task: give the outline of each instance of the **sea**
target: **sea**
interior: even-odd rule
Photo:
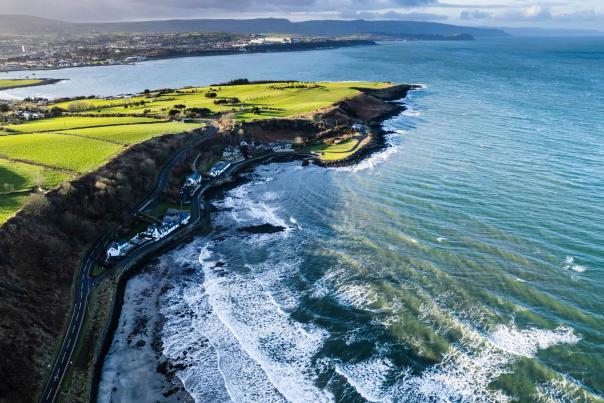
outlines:
[[[56,85],[5,91],[1,97],[99,95],[115,95],[157,88],[209,84],[231,79],[376,80],[423,85],[403,101],[408,109],[385,122],[388,147],[354,166],[343,168],[302,167],[300,163],[269,163],[244,174],[245,182],[216,195],[211,201],[213,230],[159,257],[134,276],[127,287],[123,312],[105,365],[99,393],[100,401],[134,401],[169,400],[175,396],[160,383],[156,366],[164,361],[183,394],[196,401],[275,402],[583,402],[604,400],[604,38],[505,38],[458,42],[385,42],[378,45],[317,51],[168,59],[132,65],[35,72],[40,77],[69,79]],[[267,223],[285,228],[273,234],[249,234],[241,228]],[[31,72],[14,72],[0,78],[32,76]]]

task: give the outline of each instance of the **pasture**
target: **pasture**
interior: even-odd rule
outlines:
[[[81,173],[96,167],[121,150],[123,146],[97,140],[52,133],[33,133],[29,134],[0,136],[0,154],[11,159],[17,159],[59,168]]]
[[[7,125],[3,127],[11,132],[25,133],[44,132],[82,128],[106,126],[125,125],[139,123],[155,123],[159,120],[145,117],[98,117],[76,116],[63,116],[60,117],[28,121],[20,124]]]
[[[0,90],[22,87],[40,84],[44,80],[36,79],[0,79]]]
[[[391,84],[382,82],[290,82],[284,83],[247,84],[227,86],[197,87],[161,92],[157,91],[119,99],[102,99],[96,98],[63,102],[52,105],[67,110],[90,114],[131,114],[135,115],[150,114],[167,116],[169,111],[183,105],[183,109],[194,108],[206,108],[213,112],[231,112],[237,120],[246,121],[262,119],[295,117],[308,114],[330,106],[334,103],[359,94],[358,88],[384,88]],[[236,99],[237,103],[215,103],[215,101],[226,101]],[[208,98],[209,92],[216,95]]]
[[[128,145],[144,141],[157,136],[169,134],[180,133],[200,128],[203,124],[195,123],[171,122],[160,122],[156,123],[134,124],[119,126],[103,126],[88,128],[67,130],[63,130],[56,133],[83,136],[99,140],[116,142]]]

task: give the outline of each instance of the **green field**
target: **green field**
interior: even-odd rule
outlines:
[[[40,186],[47,189],[52,188],[71,176],[63,172],[38,166],[0,159],[0,193],[30,189],[36,186]]]
[[[23,133],[44,132],[71,129],[103,126],[124,125],[138,123],[151,123],[158,122],[157,119],[141,117],[92,117],[70,116],[35,120],[26,122],[21,124],[9,125],[4,126],[5,129],[16,132]]]
[[[317,145],[309,147],[308,150],[320,154],[321,159],[328,161],[332,161],[341,160],[347,158],[355,153],[356,151],[355,147],[359,144],[359,140],[355,138],[352,138],[348,140],[341,143],[332,145],[324,144]]]
[[[10,216],[21,208],[26,201],[28,197],[27,195],[0,195],[0,224],[7,220]]]
[[[42,83],[43,80],[37,79],[0,79],[0,90],[19,87],[35,85]]]
[[[97,127],[80,129],[64,130],[56,133],[67,134],[73,134],[102,140],[119,142],[123,144],[132,144],[147,140],[154,137],[161,135],[184,132],[199,128],[201,125],[197,123],[166,122],[151,124],[134,124],[122,126]]]
[[[0,177],[4,192],[31,188],[35,186],[50,188],[71,176],[89,171],[105,163],[130,145],[158,136],[189,131],[201,127],[204,123],[186,123],[168,120],[169,111],[176,109],[182,111],[175,118],[186,117],[188,108],[206,108],[214,113],[228,113],[237,120],[246,121],[273,118],[308,117],[314,112],[330,106],[337,102],[360,94],[359,88],[384,88],[392,84],[381,82],[315,82],[303,83],[290,82],[187,88],[178,90],[152,91],[128,98],[112,99],[91,98],[48,104],[47,109],[58,107],[63,110],[63,116],[24,122],[0,127],[0,167]],[[326,160],[336,160],[348,157],[359,140],[351,140],[339,145],[314,147],[314,151],[323,153],[321,157]],[[0,202],[0,224],[23,204],[27,196],[19,195],[2,195]],[[0,86],[27,85],[34,84],[42,80],[0,80]],[[215,103],[216,100],[228,100],[228,103]],[[215,94],[212,98],[205,96],[210,93]],[[28,164],[8,161],[19,160]]]
[[[392,84],[380,82],[311,82],[309,83],[277,83],[187,88],[164,93],[154,92],[129,98],[117,99],[89,99],[63,102],[52,105],[67,110],[79,110],[88,114],[100,113],[105,114],[141,114],[145,112],[156,115],[164,115],[177,105],[183,105],[187,108],[206,108],[214,112],[233,112],[235,119],[247,121],[260,119],[292,117],[307,114],[329,106],[336,102],[359,94],[358,88],[383,88]],[[215,104],[214,100],[238,98],[240,102],[236,104]],[[210,91],[216,94],[215,98],[205,97]],[[260,113],[253,113],[254,106],[260,108]]]
[[[70,170],[77,172],[84,172],[96,167],[123,149],[123,146],[96,140],[64,135],[53,133],[31,133],[33,134],[13,135],[0,137],[0,154],[12,159],[19,159]]]

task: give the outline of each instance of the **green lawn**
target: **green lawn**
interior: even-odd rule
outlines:
[[[12,88],[26,86],[34,85],[38,84],[42,82],[42,80],[36,79],[0,79],[0,90],[8,88]]]
[[[30,134],[0,136],[0,153],[10,158],[30,161],[61,168],[65,168],[78,172],[84,172],[98,166],[123,149],[123,146],[95,140],[52,133],[34,133]]]
[[[41,186],[47,189],[52,188],[71,176],[62,172],[28,164],[13,162],[6,160],[0,159],[0,192],[18,191],[32,188],[36,186]]]
[[[332,145],[324,144],[315,145],[308,148],[308,150],[314,152],[321,153],[321,159],[328,161],[334,161],[344,159],[354,154],[352,150],[356,147],[359,142],[359,140],[353,138],[344,142],[337,144]]]
[[[389,86],[389,83],[377,82],[313,82],[309,83],[281,83],[251,84],[228,86],[201,87],[178,90],[160,95],[156,92],[125,99],[112,100],[96,99],[62,102],[55,105],[68,110],[84,108],[87,113],[100,113],[141,114],[146,110],[153,114],[165,114],[176,105],[184,105],[188,108],[207,108],[214,112],[233,112],[237,119],[247,121],[260,119],[289,117],[306,114],[329,106],[336,102],[359,94],[358,88],[381,88]],[[215,99],[239,98],[240,103],[235,105],[225,104],[217,105],[213,103]],[[217,98],[208,98],[204,95],[210,92],[210,88],[217,94]],[[255,114],[250,110],[255,106],[261,109],[261,114]],[[294,88],[301,85],[304,88]],[[123,107],[128,104],[128,108]]]
[[[92,138],[119,142],[125,144],[132,144],[147,140],[160,135],[180,133],[203,127],[203,124],[197,123],[167,122],[162,122],[151,124],[136,124],[119,126],[99,127],[68,130],[63,130],[57,133],[71,134],[75,134]]]
[[[0,223],[2,223],[8,219],[12,214],[21,208],[27,199],[29,195],[0,195]]]
[[[21,133],[43,132],[90,127],[118,125],[124,125],[138,123],[152,123],[160,121],[152,118],[138,117],[90,117],[68,116],[53,118],[29,121],[21,124],[3,126],[7,129]]]

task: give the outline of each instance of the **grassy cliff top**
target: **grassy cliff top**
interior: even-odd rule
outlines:
[[[22,87],[41,84],[44,81],[40,79],[0,79],[0,90]]]
[[[337,102],[360,94],[359,88],[385,88],[393,84],[382,82],[279,82],[277,83],[258,83],[235,85],[221,85],[205,87],[194,87],[172,90],[151,91],[136,96],[116,99],[107,99],[97,98],[60,102],[52,105],[74,113],[98,114],[167,115],[173,109],[180,110],[182,115],[192,108],[205,108],[214,113],[232,113],[236,120],[247,121],[261,119],[299,117],[328,107]]]

